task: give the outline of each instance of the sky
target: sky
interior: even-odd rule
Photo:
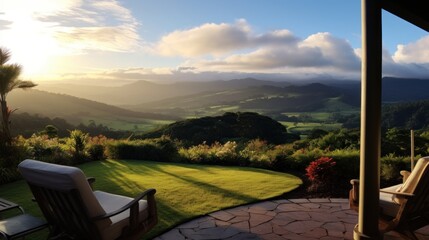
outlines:
[[[267,0],[263,1],[235,0],[69,0],[0,0],[0,47],[9,49],[13,55],[10,63],[20,63],[23,67],[23,79],[35,81],[61,81],[112,84],[138,80],[161,81],[201,81],[253,77],[267,80],[310,79],[334,79],[359,80],[361,67],[361,8],[359,0]],[[429,36],[427,32],[386,12],[383,12],[383,75],[400,77],[429,78]]]

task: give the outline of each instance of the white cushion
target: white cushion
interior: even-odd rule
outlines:
[[[383,214],[393,217],[395,217],[400,207],[400,206],[401,205],[394,201],[394,194],[384,193],[385,192],[380,192],[380,206],[382,209]],[[402,184],[397,184],[399,185],[390,186],[392,187],[383,188],[383,190],[390,191],[394,192],[394,191],[400,187],[401,187]]]
[[[110,218],[112,223],[109,227],[104,229],[100,228],[103,240],[109,240],[118,238],[121,235],[123,228],[129,225],[129,215],[131,211],[127,210],[123,212]],[[94,191],[95,196],[103,208],[107,213],[115,211],[119,209],[127,204],[133,200],[132,198],[122,196],[100,191]],[[147,200],[139,200],[139,222],[148,217]]]

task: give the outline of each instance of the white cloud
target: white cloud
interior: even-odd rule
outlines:
[[[5,23],[9,23],[1,31],[2,36],[8,37],[1,43],[11,47],[13,52],[17,51],[26,44],[22,38],[37,42],[33,44],[40,48],[46,48],[48,54],[55,48],[58,54],[70,53],[82,53],[86,50],[95,50],[122,51],[131,50],[139,44],[139,37],[137,31],[137,21],[134,19],[129,10],[123,7],[116,0],[95,1],[61,0],[52,1],[48,0],[28,1],[20,0],[2,2],[2,10],[5,14],[0,15],[0,20]]]
[[[252,31],[252,27],[243,19],[233,24],[205,24],[186,30],[178,31],[165,35],[156,45],[159,54],[170,56],[181,56],[186,60],[179,67],[195,73],[232,72],[241,72],[251,74],[299,74],[303,76],[327,75],[359,79],[361,68],[361,48],[354,49],[347,40],[336,37],[327,32],[315,33],[304,39],[299,38],[286,29],[282,29],[257,35]],[[393,56],[384,48],[382,53],[383,67],[383,75],[388,76],[429,78],[429,36],[407,45],[399,45],[398,50]]]
[[[242,49],[251,48],[267,44],[283,44],[296,41],[295,37],[287,30],[280,30],[261,35],[255,35],[246,20],[240,19],[233,24],[221,23],[222,24],[209,23],[190,29],[172,32],[162,37],[160,41],[154,46],[154,51],[162,55],[169,56],[196,57],[206,55],[218,56]]]
[[[299,44],[300,47],[305,47],[314,48],[321,52],[324,62],[334,67],[342,70],[346,70],[355,71],[360,69],[360,60],[351,46],[346,40],[340,39],[333,36],[329,33],[323,32],[325,33],[320,33],[314,34],[310,36]]]
[[[74,53],[81,53],[86,50],[120,51],[129,51],[138,47],[138,41],[139,37],[133,26],[127,25],[121,25],[123,26],[109,27],[82,27],[78,28],[72,27],[63,28],[54,35],[59,41],[60,45]]]
[[[237,49],[247,45],[249,32],[247,24],[241,20],[232,25],[223,23],[221,24],[208,23],[192,29],[181,31],[175,31],[163,37],[157,45],[155,50],[162,55],[173,56],[178,55],[188,57],[197,56],[207,54],[223,54],[229,51]]]
[[[397,46],[397,51],[394,53],[393,58],[396,62],[403,63],[429,63],[429,36],[426,36],[412,43],[410,43],[405,45],[401,44]]]
[[[360,61],[359,57],[347,41],[334,37],[328,33],[317,33],[303,40],[299,40],[295,37],[288,35],[288,37],[294,41],[282,41],[280,45],[271,40],[255,45],[258,49],[251,51],[238,54],[231,54],[222,58],[206,59],[191,59],[183,63],[181,67],[194,67],[198,72],[211,71],[238,71],[266,73],[292,73],[294,72],[304,74],[332,74],[356,76],[360,73]]]

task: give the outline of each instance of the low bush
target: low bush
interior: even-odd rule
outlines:
[[[382,180],[380,185],[387,186],[394,184],[401,183],[402,181],[402,176],[400,175],[400,171],[402,170],[406,170],[410,171],[411,166],[409,158],[402,157],[398,157],[393,154],[390,154],[382,158],[381,157],[381,161],[380,170],[381,170],[380,175]],[[416,157],[416,162],[418,158],[419,157]]]
[[[107,157],[106,152],[105,154],[106,149],[106,145],[109,140],[104,136],[102,135],[101,135],[89,138],[86,148],[86,150],[89,156],[90,160],[94,161],[105,160]]]
[[[109,142],[106,147],[107,158],[118,159],[136,159],[140,160],[163,161],[176,161],[178,156],[177,149],[172,141],[165,137],[155,139],[135,140],[118,140]]]
[[[332,158],[326,157],[321,157],[316,160],[311,162],[306,168],[306,175],[311,183],[310,188],[309,186],[309,191],[319,192],[328,191],[333,187],[333,181],[336,177],[337,172],[335,168],[336,162]]]
[[[268,169],[272,168],[273,158],[273,156],[268,153],[273,147],[272,145],[267,144],[267,142],[263,140],[257,139],[249,141],[245,148],[241,151],[240,150],[240,154],[243,158],[248,160],[250,167],[264,168],[268,168]]]
[[[21,178],[21,174],[18,172],[16,168],[6,168],[0,167],[0,184],[3,184],[15,181]]]
[[[179,153],[182,161],[193,163],[210,164],[223,165],[231,165],[244,166],[248,165],[244,157],[241,156],[237,148],[236,142],[229,141],[223,144],[217,142],[211,145],[207,145],[206,143],[201,144],[187,148],[180,148]]]

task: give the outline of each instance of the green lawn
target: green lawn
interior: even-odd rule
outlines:
[[[149,239],[178,224],[199,216],[221,209],[275,197],[296,188],[302,183],[300,179],[292,175],[288,174],[259,169],[240,167],[228,167],[186,164],[179,164],[132,160],[122,161],[109,160],[107,161],[87,163],[79,166],[87,176],[92,176],[96,178],[95,189],[133,197],[148,188],[153,188],[157,190],[156,196],[159,218],[159,224],[147,235]],[[0,196],[20,204],[30,213],[41,216],[35,203],[31,202],[31,193],[23,180],[0,186]]]

